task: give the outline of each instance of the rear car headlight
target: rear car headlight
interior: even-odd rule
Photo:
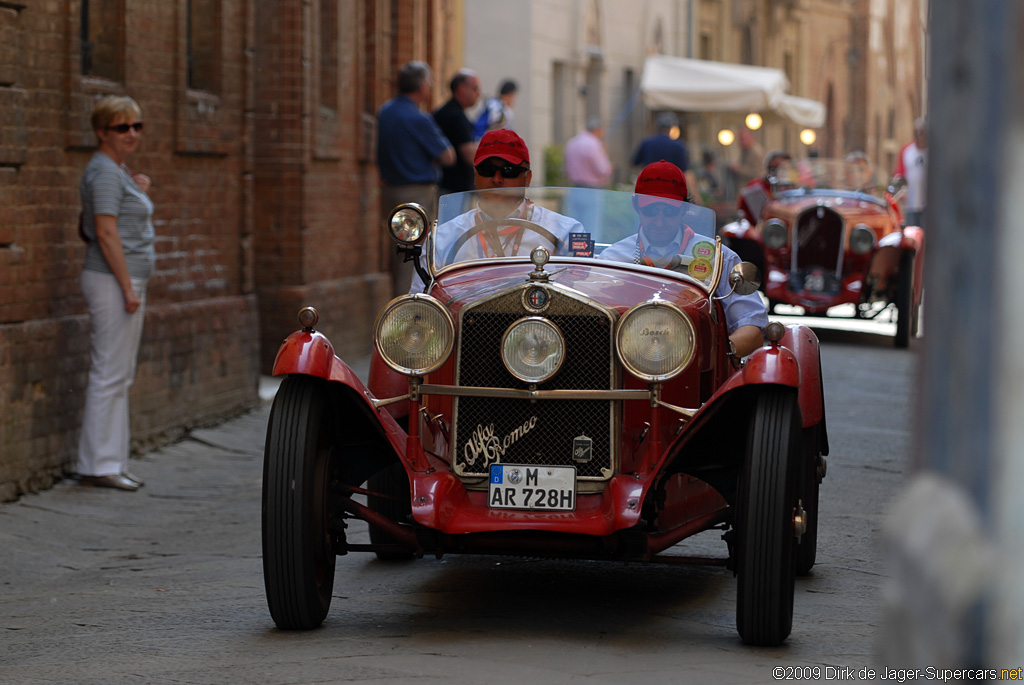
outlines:
[[[565,357],[565,344],[563,335],[556,325],[542,317],[526,317],[515,322],[505,332],[502,343],[502,359],[509,372],[518,379],[531,383],[539,383],[552,377],[560,369]]]
[[[764,226],[762,232],[762,236],[765,246],[771,249],[778,249],[786,245],[788,238],[788,230],[784,222],[778,219],[770,219]]]
[[[868,253],[874,246],[874,241],[875,237],[874,232],[864,223],[856,225],[850,235],[849,244],[851,249],[854,253],[862,255]]]
[[[441,303],[429,296],[419,293],[400,297],[390,302],[378,316],[375,325],[374,336],[376,348],[388,366],[404,375],[425,375],[439,368],[449,357],[453,349],[454,325],[451,315]]]
[[[670,379],[683,371],[693,359],[695,344],[695,330],[688,316],[678,306],[659,300],[652,300],[633,307],[619,320],[616,333],[616,350],[621,362],[630,373],[649,382],[658,382]]]
[[[412,245],[418,243],[425,236],[429,223],[426,213],[422,206],[414,203],[401,204],[393,210],[388,221],[388,229],[393,239],[397,242],[404,245]]]

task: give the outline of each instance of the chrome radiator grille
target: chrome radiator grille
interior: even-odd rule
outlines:
[[[828,207],[818,207],[803,213],[798,217],[796,225],[796,269],[804,269],[818,267],[835,270],[841,258],[843,249],[843,219],[838,213]]]
[[[453,463],[456,473],[467,476],[486,476],[491,463],[576,466],[578,478],[599,479],[608,477],[612,468],[612,430],[615,408],[610,401],[584,400],[549,400],[535,401],[501,398],[456,397],[454,409]],[[456,385],[499,388],[526,388],[526,384],[510,375],[501,360],[502,337],[508,327],[523,316],[543,315],[561,330],[566,342],[566,359],[560,371],[537,389],[609,389],[613,387],[613,318],[604,311],[552,289],[549,306],[541,313],[528,311],[523,304],[523,287],[462,310]],[[574,446],[590,445],[590,457],[583,462],[574,458]]]

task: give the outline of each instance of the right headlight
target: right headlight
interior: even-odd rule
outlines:
[[[630,373],[649,382],[661,382],[674,377],[683,371],[693,359],[695,343],[695,331],[692,323],[683,311],[675,305],[659,300],[653,300],[633,306],[619,321],[616,333],[616,350],[621,362]]]
[[[406,375],[425,375],[439,368],[449,357],[453,349],[454,333],[454,322],[448,310],[435,299],[429,296],[419,293],[400,297],[390,302],[378,316],[375,323],[374,334],[375,344],[385,363],[394,370]]]
[[[429,227],[429,220],[423,207],[415,203],[406,203],[396,207],[391,213],[388,220],[388,229],[393,239],[401,245],[413,245],[421,241],[426,234]]]
[[[765,223],[762,232],[762,238],[765,246],[771,249],[778,249],[786,245],[788,241],[788,230],[785,224],[779,219],[771,219]]]

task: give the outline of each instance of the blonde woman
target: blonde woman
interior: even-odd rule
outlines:
[[[129,389],[134,379],[137,355],[142,334],[146,289],[155,261],[152,202],[146,193],[151,183],[146,175],[131,173],[125,163],[140,142],[143,125],[141,109],[130,96],[106,96],[97,103],[90,119],[99,144],[81,178],[82,228],[88,247],[80,282],[90,316],[91,361],[77,464],[81,484],[135,491],[144,483],[127,470],[130,445],[129,426]]]

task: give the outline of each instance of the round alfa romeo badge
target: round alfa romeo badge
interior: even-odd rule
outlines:
[[[513,468],[509,470],[508,477],[509,482],[514,485],[518,485],[522,482],[523,476],[521,470],[518,468]]]
[[[549,294],[545,289],[537,287],[527,289],[524,295],[524,301],[526,306],[533,310],[543,310],[549,303]]]
[[[701,281],[707,280],[712,274],[713,265],[709,259],[701,258],[694,258],[688,266],[689,275]]]

